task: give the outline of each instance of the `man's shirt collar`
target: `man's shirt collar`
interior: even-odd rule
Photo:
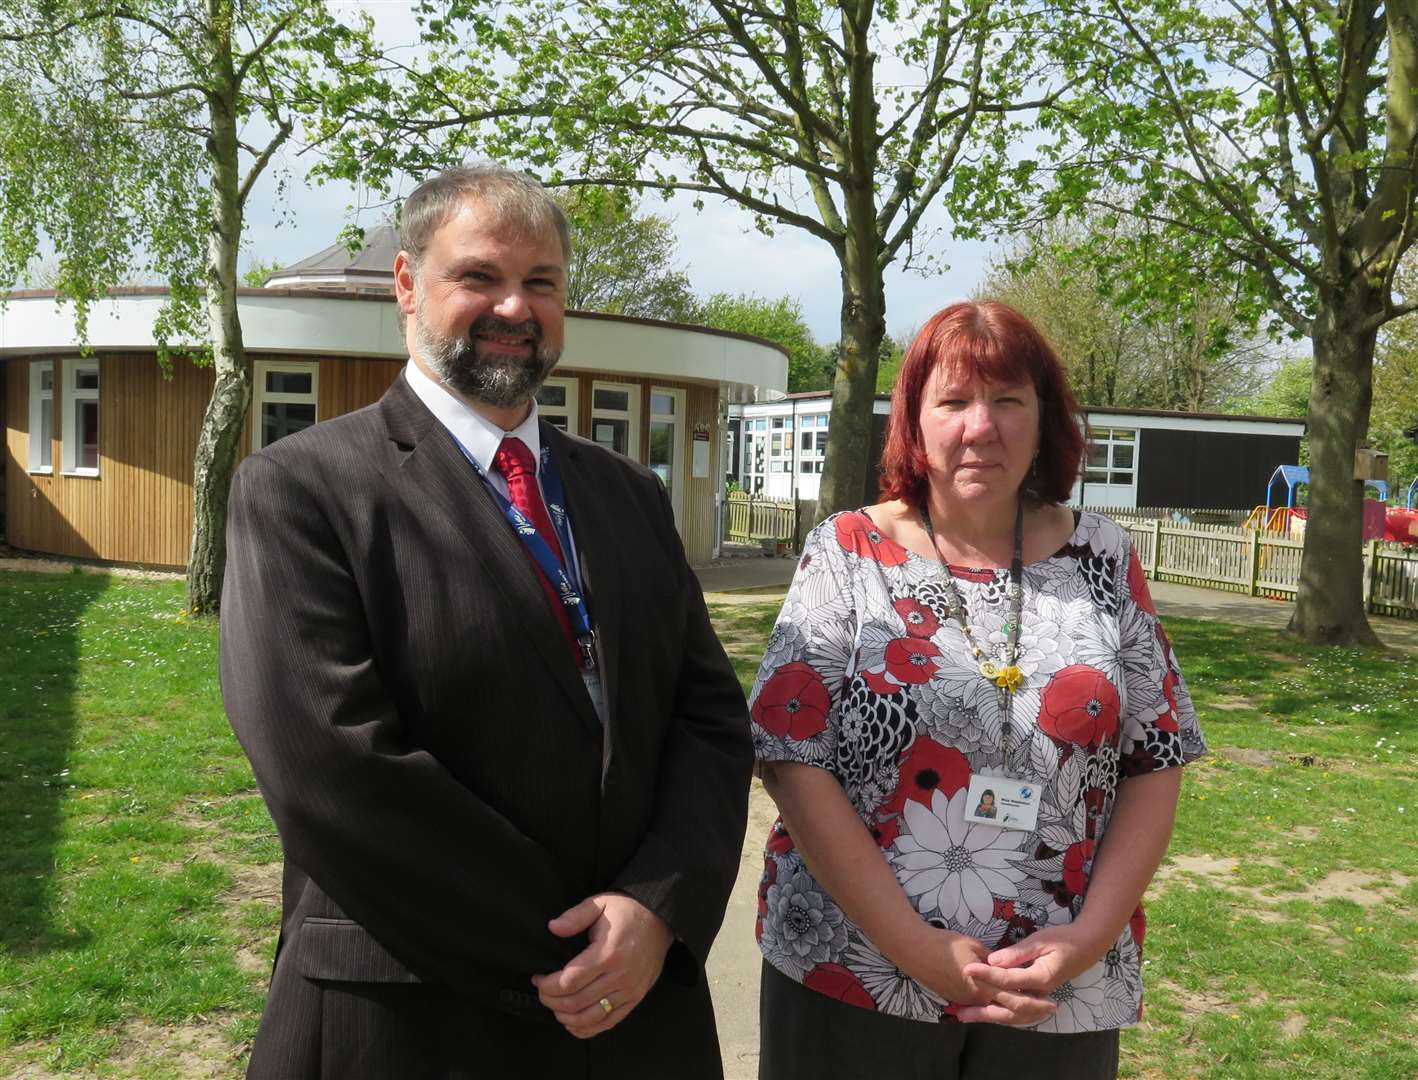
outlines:
[[[498,447],[505,436],[517,437],[532,450],[533,460],[540,462],[540,441],[537,403],[534,398],[528,415],[516,429],[506,432],[485,418],[453,394],[442,384],[432,379],[411,359],[405,367],[405,376],[413,392],[429,409],[435,417],[466,450],[486,474],[494,473],[494,460]]]

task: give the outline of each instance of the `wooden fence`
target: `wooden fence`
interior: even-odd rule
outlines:
[[[758,497],[742,492],[733,492],[727,495],[724,530],[726,539],[731,542],[748,544],[768,542],[796,546],[797,534],[797,514],[794,500],[775,500]]]
[[[1128,530],[1143,567],[1150,578],[1282,599],[1293,599],[1297,591],[1303,542],[1245,529],[1154,521],[1129,520],[1121,522]],[[1364,595],[1369,613],[1418,619],[1418,554],[1399,546],[1371,540],[1364,547]]]

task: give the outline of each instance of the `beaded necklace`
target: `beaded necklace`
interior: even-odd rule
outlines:
[[[1022,498],[1017,504],[1014,534],[1014,549],[1010,568],[1009,613],[1005,624],[1006,646],[1003,664],[996,662],[977,643],[966,620],[963,600],[954,582],[947,563],[940,553],[928,511],[923,506],[918,512],[923,527],[930,541],[950,604],[948,615],[958,622],[982,676],[996,687],[997,704],[1002,715],[1002,746],[1005,769],[1009,768],[1013,694],[1023,684],[1023,674],[1017,663],[1019,652],[1019,634],[1022,617],[1022,583],[1023,503]]]

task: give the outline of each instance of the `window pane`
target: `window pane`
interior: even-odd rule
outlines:
[[[651,393],[651,412],[657,415],[674,416],[676,411],[675,407],[676,401],[674,396],[669,393]]]
[[[782,450],[783,436],[776,433],[772,435],[771,452],[775,455],[781,454]]]
[[[52,392],[53,388],[53,371],[51,367],[40,371],[40,390],[46,392]]]
[[[770,471],[774,473],[781,473],[787,471],[787,463],[781,460],[775,460],[771,462],[771,467]]]
[[[616,390],[597,387],[593,391],[593,405],[595,409],[616,412],[629,412],[630,392],[626,390]]]
[[[76,410],[76,435],[78,439],[75,463],[78,468],[91,469],[98,469],[98,437],[99,409],[97,401],[79,401]]]
[[[39,463],[41,468],[52,469],[53,465],[53,399],[40,402],[40,426],[39,435],[40,443]]]
[[[800,473],[813,473],[815,462],[811,461],[802,461],[800,464]]]
[[[661,422],[654,422],[650,425],[649,448],[649,466],[673,497],[674,450],[673,435],[675,428],[673,424]]]
[[[1133,429],[1114,429],[1112,432],[1112,437],[1114,441],[1132,442],[1135,440],[1137,432]]]
[[[822,428],[828,427],[828,414],[823,414],[816,417],[816,426]]]
[[[99,377],[97,369],[76,368],[75,373],[75,388],[79,390],[97,390],[99,386]]]
[[[1111,473],[1110,483],[1131,486],[1133,483],[1134,474],[1130,471],[1120,472],[1115,471]]]
[[[1106,471],[1087,471],[1084,476],[1084,482],[1087,484],[1104,483],[1108,483],[1108,475]]]
[[[628,420],[615,420],[597,419],[593,425],[593,439],[597,444],[622,455],[627,455],[628,447]]]
[[[1088,448],[1087,461],[1088,466],[1093,467],[1101,467],[1106,468],[1108,464],[1108,444],[1090,444]]]
[[[262,428],[262,445],[267,446],[288,435],[315,424],[315,404],[293,404],[265,403],[263,407]]]
[[[565,408],[567,403],[567,387],[563,385],[545,385],[537,392],[536,399],[539,405],[544,407]]]
[[[828,444],[828,433],[825,431],[816,432],[816,449],[820,452],[825,452]]]
[[[265,376],[265,389],[267,393],[294,394],[307,395],[313,392],[313,372],[274,371],[268,370]]]
[[[762,431],[766,430],[766,420],[763,418],[758,418],[755,423],[755,430]]]
[[[810,452],[813,448],[813,442],[814,438],[812,432],[805,432],[801,434],[799,444],[801,450],[805,452]]]
[[[1114,445],[1112,463],[1115,468],[1131,469],[1133,465],[1134,446],[1129,444]]]
[[[780,429],[784,427],[787,419],[783,417],[774,417],[772,420],[772,427],[775,429]]]

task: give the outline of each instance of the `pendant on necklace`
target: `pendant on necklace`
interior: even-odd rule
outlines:
[[[1023,671],[1016,665],[1009,665],[1002,668],[997,668],[993,677],[996,684],[1000,689],[1015,692],[1023,685]]]
[[[995,661],[987,659],[981,662],[979,666],[979,670],[982,676],[991,681],[996,681],[999,677],[1001,670],[999,666]]]

